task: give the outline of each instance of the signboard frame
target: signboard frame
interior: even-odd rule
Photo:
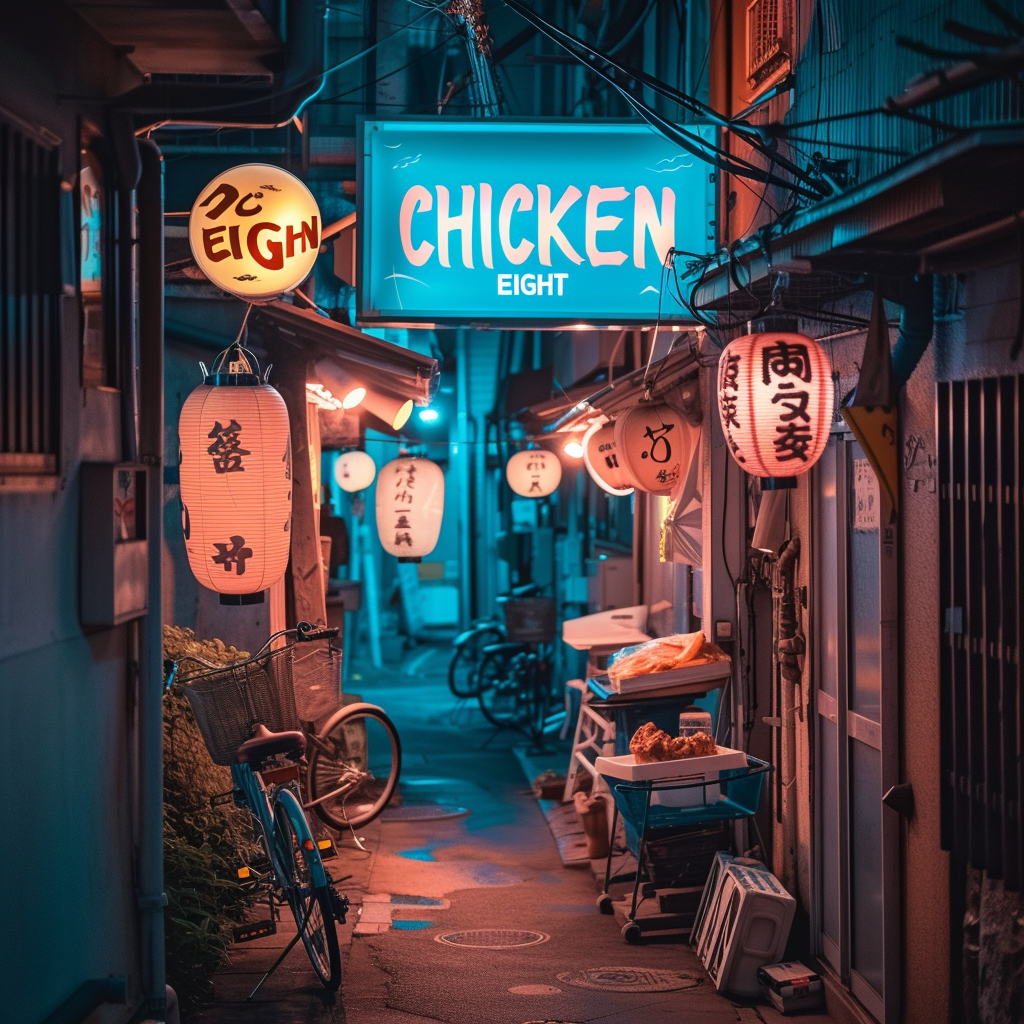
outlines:
[[[444,327],[562,329],[621,328],[654,325],[658,320],[657,313],[641,316],[582,309],[550,316],[465,313],[457,316],[443,309],[428,314],[418,311],[377,310],[368,304],[374,283],[373,247],[375,231],[381,230],[367,216],[372,174],[367,172],[371,156],[368,136],[376,125],[406,125],[424,127],[440,132],[460,126],[485,133],[508,127],[525,130],[532,126],[549,131],[560,128],[584,131],[619,130],[624,133],[651,134],[682,159],[689,157],[684,150],[665,140],[642,121],[598,118],[589,119],[500,117],[484,119],[417,116],[380,117],[367,115],[357,118],[357,249],[358,269],[356,284],[357,324],[361,326],[420,327]],[[709,253],[713,251],[717,196],[717,176],[712,166],[691,158],[698,164],[703,186],[704,234],[702,250]],[[694,320],[671,294],[672,286],[663,276],[661,323],[690,326]],[[690,130],[699,131],[708,142],[716,141],[717,129],[708,125],[686,125]],[[676,247],[684,248],[686,244],[675,238]],[[455,193],[452,204],[462,202]],[[471,181],[478,179],[480,174],[469,175]]]

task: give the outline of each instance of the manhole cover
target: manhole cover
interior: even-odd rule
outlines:
[[[629,967],[602,967],[573,972],[564,972],[557,975],[558,980],[564,983],[589,989],[620,992],[665,992],[693,988],[701,984],[701,977],[685,971],[664,970]]]
[[[436,937],[436,941],[453,946],[488,949],[515,948],[536,945],[548,941],[550,936],[544,933],[533,931],[503,930],[475,930],[443,934]]]
[[[515,986],[508,989],[511,994],[536,996],[560,994],[562,990],[555,986],[539,984],[532,985],[528,984]],[[562,1022],[555,1022],[555,1024],[562,1024]]]
[[[432,804],[414,804],[385,809],[380,816],[381,822],[398,822],[435,820],[465,816],[470,813],[467,808],[454,805]]]

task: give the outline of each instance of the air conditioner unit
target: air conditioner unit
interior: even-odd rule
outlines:
[[[695,929],[702,929],[698,939],[698,954],[717,989],[741,996],[757,997],[759,990],[757,972],[759,967],[779,961],[783,955],[794,915],[796,902],[774,875],[761,865],[716,859],[708,885],[715,881],[714,890],[708,895],[706,907],[703,899]],[[716,867],[719,878],[714,878]]]
[[[698,908],[690,938],[691,944],[695,946],[698,957],[702,957],[707,944],[715,916],[710,908],[717,905],[719,891],[725,876],[725,868],[735,859],[732,854],[725,851],[717,851],[714,857]]]

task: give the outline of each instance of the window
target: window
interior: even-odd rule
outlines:
[[[753,89],[758,90],[781,77],[790,69],[791,64],[792,0],[754,0],[747,6],[747,71],[748,85]]]
[[[27,474],[53,474],[57,472],[58,432],[58,388],[60,368],[59,296],[61,292],[59,148],[45,145],[7,123],[0,121],[0,475]]]

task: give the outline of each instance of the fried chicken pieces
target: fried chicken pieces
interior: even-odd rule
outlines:
[[[715,755],[718,751],[713,738],[705,732],[699,732],[690,737],[674,738],[651,722],[647,722],[638,729],[630,741],[630,751],[635,757],[636,763],[651,763],[672,760]]]

